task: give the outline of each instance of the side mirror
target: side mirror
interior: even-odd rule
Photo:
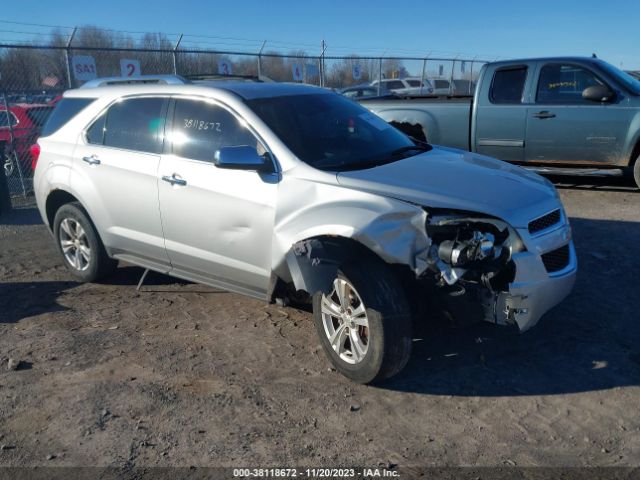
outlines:
[[[214,160],[214,164],[219,168],[242,170],[252,170],[262,172],[273,172],[273,164],[268,156],[260,156],[255,148],[250,146],[229,146],[227,147],[222,147],[215,153]]]
[[[606,86],[604,85],[595,85],[587,88],[582,92],[582,98],[589,101],[601,103],[602,102],[612,102],[615,98],[615,93]]]

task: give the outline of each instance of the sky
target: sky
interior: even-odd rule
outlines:
[[[132,0],[114,0],[99,2],[69,0],[45,1],[28,0],[8,1],[0,9],[0,42],[43,39],[49,28],[8,22],[65,26],[93,25],[110,29],[137,32],[162,32],[177,40],[177,34],[200,35],[204,37],[186,36],[183,45],[213,49],[244,51],[257,51],[265,39],[267,48],[284,52],[303,48],[310,56],[319,54],[321,40],[326,40],[328,55],[413,56],[465,57],[486,60],[546,56],[582,55],[589,56],[594,53],[618,67],[640,70],[640,1],[606,0],[542,0],[525,2],[488,0],[476,1],[347,0],[337,1],[244,0],[197,2],[185,0],[158,0],[143,2]]]

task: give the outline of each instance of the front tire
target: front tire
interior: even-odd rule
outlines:
[[[353,381],[365,384],[379,382],[400,372],[410,357],[412,343],[411,334],[411,316],[408,303],[399,282],[383,262],[367,260],[349,263],[342,266],[333,282],[333,289],[329,294],[316,293],[313,298],[313,308],[314,322],[325,353],[339,372]]]
[[[635,162],[633,169],[633,177],[638,188],[640,188],[640,156]]]
[[[115,269],[117,262],[109,258],[93,224],[90,220],[86,212],[79,203],[74,202],[62,206],[56,213],[53,224],[54,234],[56,244],[66,266],[73,275],[82,282],[86,283],[95,281],[109,274]]]

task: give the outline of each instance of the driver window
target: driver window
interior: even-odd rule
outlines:
[[[583,90],[591,86],[604,84],[593,73],[579,66],[558,64],[547,64],[541,70],[537,90],[536,99],[536,103],[568,104],[584,103],[593,104],[582,98],[582,94]]]
[[[258,149],[258,154],[265,154],[265,149],[248,128],[235,116],[223,107],[202,101],[183,99],[177,99],[175,105],[172,126],[172,130],[169,136],[173,153],[183,158],[212,162],[216,151],[221,147],[247,145]]]

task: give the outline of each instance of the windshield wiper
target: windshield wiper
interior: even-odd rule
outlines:
[[[412,151],[427,151],[431,150],[432,146],[425,144],[418,144],[414,145],[411,145],[398,148],[390,152],[389,156],[395,157],[404,153]]]

